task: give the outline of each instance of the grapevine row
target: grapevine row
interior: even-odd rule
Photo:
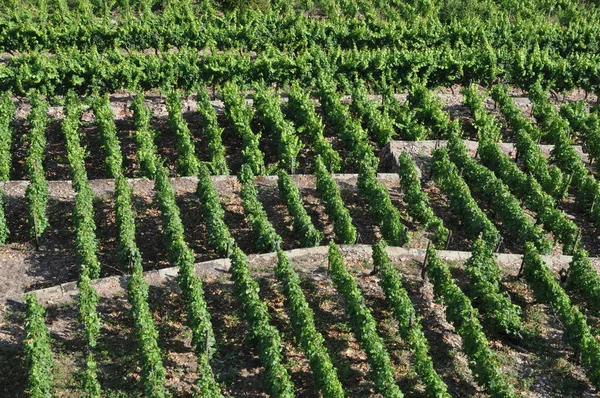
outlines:
[[[430,348],[422,329],[422,325],[413,305],[403,284],[401,273],[396,270],[390,261],[385,249],[385,241],[380,241],[373,245],[373,265],[379,270],[381,277],[379,282],[392,309],[394,316],[398,322],[400,336],[407,342],[414,358],[416,372],[425,384],[427,396],[445,398],[449,398],[446,385],[434,369],[432,359],[429,353]]]
[[[219,397],[221,394],[210,367],[209,360],[215,350],[215,339],[210,317],[204,297],[204,293],[201,279],[195,275],[195,259],[193,251],[188,247],[184,239],[184,229],[179,209],[175,201],[175,194],[170,184],[166,167],[158,163],[155,179],[155,188],[163,225],[163,236],[169,260],[172,265],[178,269],[177,282],[182,291],[188,315],[187,322],[192,331],[192,345],[198,359],[200,377],[199,384],[205,397]]]
[[[577,192],[576,201],[579,208],[589,214],[594,225],[600,227],[600,206],[592,206],[600,195],[600,185],[593,175],[588,171],[582,160],[576,152],[570,138],[570,127],[567,121],[561,118],[558,111],[549,101],[546,92],[542,90],[540,86],[536,85],[528,92],[533,104],[533,113],[541,125],[541,129],[554,146],[551,156],[564,173],[572,173],[569,180]]]
[[[71,173],[72,185],[76,192],[73,213],[73,222],[78,265],[80,269],[78,281],[79,295],[79,315],[84,325],[86,343],[91,349],[88,353],[83,383],[84,390],[90,397],[101,397],[101,389],[97,376],[97,366],[93,354],[101,328],[99,315],[97,311],[99,296],[91,284],[91,280],[100,277],[100,264],[97,257],[98,243],[96,238],[93,203],[94,195],[88,181],[85,165],[85,152],[80,143],[78,128],[82,107],[75,93],[69,93],[66,99],[65,110],[65,117],[62,124],[62,128],[66,137],[67,151]]]
[[[450,159],[463,171],[462,177],[468,182],[472,193],[492,211],[500,222],[505,235],[522,245],[527,241],[535,242],[537,248],[546,254],[552,250],[552,242],[548,240],[541,228],[533,223],[523,211],[519,202],[510,192],[509,188],[488,169],[475,161],[469,154],[467,149],[459,135],[460,130],[450,133],[448,140],[448,151]]]
[[[223,219],[223,211],[220,205],[217,193],[212,184],[207,168],[201,164],[198,188],[198,193],[203,204],[202,211],[202,217],[207,226],[207,230],[210,244],[221,254],[231,250],[228,254],[231,260],[231,271],[234,284],[234,291],[243,308],[245,318],[250,327],[249,336],[258,349],[261,362],[266,370],[267,392],[273,396],[284,397],[294,397],[294,386],[287,371],[282,365],[281,344],[280,336],[276,328],[269,324],[270,318],[266,304],[258,296],[259,286],[252,278],[247,265],[247,258],[237,246],[233,247],[233,240]],[[329,375],[326,379],[319,376],[319,380],[324,380],[324,386],[328,386],[334,382]],[[245,164],[241,170],[249,179],[251,175],[249,168]],[[286,273],[285,264],[276,266],[276,272]],[[310,351],[317,357],[321,358],[317,351]],[[292,305],[292,320],[294,317],[294,300]],[[273,228],[266,219],[267,228]],[[310,347],[320,347],[314,342]],[[285,294],[292,301],[294,296]],[[335,391],[335,385],[329,387]],[[328,372],[326,367],[323,372]]]
[[[151,114],[144,102],[144,97],[143,93],[138,93],[130,106],[133,111],[134,124],[135,128],[134,138],[136,142],[138,149],[136,153],[136,157],[140,164],[141,169],[141,173],[144,177],[153,178],[156,172],[157,163],[157,147],[154,141],[156,133],[151,127],[150,122],[151,118]]]
[[[201,215],[207,229],[207,237],[209,245],[215,248],[218,254],[222,256],[229,255],[228,251],[233,245],[234,241],[230,234],[229,230],[224,221],[224,212],[220,204],[219,196],[212,183],[207,165],[201,163],[199,167],[198,183],[197,188],[197,194],[200,199],[201,207]]]
[[[479,33],[464,29],[464,23],[440,24],[438,5],[387,4],[364,2],[344,2],[338,6],[333,1],[317,1],[318,10],[313,2],[302,4],[309,15],[297,12],[291,4],[279,2],[272,12],[266,14],[267,18],[261,13],[240,16],[235,13],[216,13],[214,4],[206,1],[198,2],[195,6],[176,9],[167,5],[161,11],[152,10],[152,4],[129,4],[114,8],[88,3],[76,10],[60,3],[55,11],[49,14],[47,6],[28,6],[37,17],[28,16],[26,24],[21,11],[8,8],[0,21],[1,25],[0,46],[3,52],[51,51],[73,47],[85,52],[97,47],[98,51],[119,48],[138,50],[152,49],[166,51],[174,47],[213,48],[224,49],[242,47],[261,52],[270,46],[298,51],[309,46],[319,47],[326,45],[345,48],[408,48],[422,51],[432,46],[440,47],[452,38],[467,43],[483,41],[495,49],[518,43],[527,48],[535,46],[551,47],[551,55],[564,56],[573,53],[593,53],[598,51],[596,18],[581,18],[581,11],[568,10],[578,17],[576,27],[552,23],[524,25],[524,20],[520,18],[501,30],[490,28],[488,20],[468,19]],[[423,34],[423,24],[409,23],[417,17],[424,18],[427,25],[435,23],[439,25]],[[504,52],[498,51],[493,54],[495,63],[506,64],[510,59]],[[477,68],[493,76],[503,71],[497,67],[484,68],[478,64]],[[241,29],[246,25],[260,24],[260,29]],[[311,18],[310,14],[320,12],[328,18]],[[426,7],[430,8],[426,16],[417,11]],[[368,18],[357,18],[358,10]],[[108,18],[115,18],[116,24],[106,22]],[[277,18],[272,17],[273,12],[277,12]],[[94,17],[94,5],[97,10]]]
[[[356,242],[357,236],[357,232],[355,227],[352,223],[352,219],[348,210],[343,201],[338,187],[331,175],[327,170],[321,159],[317,156],[314,162],[314,172],[316,179],[316,189],[325,207],[325,211],[332,220],[334,225],[334,232],[339,241],[346,244],[352,244]]]
[[[227,83],[222,90],[223,99],[225,104],[225,113],[232,124],[236,132],[242,139],[242,156],[245,164],[247,164],[255,175],[259,175],[263,173],[264,163],[264,153],[259,149],[260,139],[260,133],[254,134],[251,129],[250,124],[253,117],[253,109],[247,105],[239,90],[238,86],[234,83]]]
[[[322,74],[319,76],[318,93],[322,108],[327,122],[335,129],[336,133],[341,139],[349,153],[347,162],[357,167],[362,160],[371,164],[377,164],[377,160],[370,145],[368,135],[359,123],[355,122],[349,111],[348,107],[341,103],[341,96],[336,90],[336,84],[332,79],[328,78]]]
[[[455,282],[447,266],[442,262],[434,248],[430,247],[427,253],[426,271],[433,286],[435,298],[445,304],[446,318],[452,324],[462,340],[463,350],[469,359],[469,367],[473,373],[477,382],[486,388],[487,392],[493,397],[516,397],[513,386],[506,381],[500,369],[496,356],[489,347],[488,342],[478,318],[478,312],[472,305],[470,300],[460,289]]]
[[[16,107],[11,98],[11,92],[4,92],[0,98],[0,181],[6,181],[10,180],[10,176],[12,165],[12,153],[13,133],[11,124],[15,116]]]
[[[353,331],[361,346],[367,354],[367,360],[370,366],[370,372],[375,384],[375,390],[384,397],[403,397],[402,393],[395,381],[392,364],[381,337],[377,333],[377,324],[371,312],[364,302],[363,296],[354,278],[345,267],[342,255],[338,247],[332,241],[329,246],[329,265],[330,273],[333,283],[343,299],[345,309],[348,314]]]
[[[407,103],[414,112],[414,118],[424,125],[431,129],[434,134],[438,137],[443,137],[450,124],[450,118],[447,112],[443,110],[443,106],[436,95],[424,85],[420,83],[415,83],[410,86],[407,98]]]
[[[184,176],[193,176],[197,174],[199,161],[195,153],[195,148],[193,138],[187,124],[183,118],[182,111],[182,102],[177,90],[172,90],[167,94],[166,103],[168,114],[168,121],[171,128],[174,132],[176,137],[176,148],[178,153],[177,166],[178,173]]]
[[[278,171],[278,185],[280,198],[285,202],[289,213],[293,218],[293,229],[300,238],[303,247],[308,247],[317,246],[323,238],[323,234],[315,228],[310,217],[307,213],[304,207],[300,192],[290,176],[283,170]]]
[[[532,125],[530,121],[525,118],[522,111],[518,108],[509,95],[506,87],[499,85],[495,85],[491,91],[492,98],[499,104],[504,117],[512,129],[516,142],[517,156],[524,165],[527,172],[531,174],[539,183],[545,192],[554,197],[558,197],[562,195],[565,178],[561,170],[555,166],[550,166],[541,151],[540,146],[535,142],[540,138],[541,134],[537,128]]]
[[[407,209],[408,215],[423,225],[427,229],[433,230],[433,241],[437,246],[441,246],[448,239],[449,231],[444,225],[441,219],[435,215],[429,203],[428,195],[422,189],[415,164],[408,154],[403,153],[398,156],[399,176],[403,194],[403,200],[407,205]]]
[[[495,260],[493,249],[479,238],[473,243],[471,256],[467,261],[465,266],[470,282],[469,286],[471,295],[478,308],[483,312],[485,323],[492,330],[514,336],[518,336],[523,329],[523,325],[520,318],[521,309],[518,305],[512,304],[509,297],[500,291],[501,270]]]
[[[258,355],[266,373],[266,389],[268,394],[273,397],[290,398],[294,397],[294,387],[289,374],[283,365],[283,357],[281,351],[281,338],[276,328],[269,323],[270,317],[266,303],[260,297],[258,283],[251,277],[245,254],[236,246],[231,252],[231,272],[234,285],[234,292],[244,311],[244,317],[249,326],[249,337],[258,350]]]
[[[301,89],[297,81],[295,81],[288,92],[288,109],[290,114],[297,124],[297,130],[300,135],[306,136],[311,145],[312,149],[316,155],[320,156],[330,172],[336,172],[340,170],[341,164],[341,159],[338,153],[332,148],[331,144],[324,138],[324,126],[320,117],[317,113],[314,105],[311,100],[309,93]]]
[[[218,175],[228,175],[229,171],[225,156],[225,149],[222,143],[222,137],[223,129],[219,126],[216,112],[210,101],[207,91],[203,88],[199,88],[197,92],[197,98],[198,112],[202,118],[204,136],[208,143],[208,149],[210,161],[209,163],[212,173]]]
[[[273,137],[276,144],[276,150],[280,161],[283,166],[293,174],[298,164],[298,155],[302,147],[302,145],[298,137],[295,133],[293,124],[284,118],[283,112],[280,107],[280,100],[279,95],[272,92],[262,85],[259,85],[254,94],[254,104],[257,116],[264,126],[268,134]]]
[[[27,118],[30,126],[27,138],[29,145],[27,157],[25,161],[25,166],[28,173],[30,182],[27,187],[25,195],[27,203],[29,229],[31,237],[38,239],[49,225],[46,212],[48,197],[48,184],[45,177],[45,173],[43,164],[44,160],[44,152],[46,148],[46,143],[45,128],[48,123],[47,111],[49,106],[47,102],[41,99],[36,92],[30,98],[30,102],[32,106],[31,111]]]
[[[8,237],[10,232],[8,227],[7,224],[4,207],[4,192],[2,188],[0,188],[0,246],[4,245]]]
[[[109,177],[114,178],[120,174],[123,162],[119,140],[117,134],[117,129],[114,120],[114,116],[112,111],[108,94],[104,96],[94,99],[93,103],[93,107],[96,118],[96,124],[100,133],[102,141],[101,147],[105,153],[105,159],[106,169]]]
[[[241,192],[242,204],[255,237],[255,243],[259,251],[270,252],[277,250],[281,247],[282,239],[277,233],[268,219],[267,214],[262,205],[258,197],[258,190],[254,183],[254,175],[249,165],[243,164],[238,179],[242,185]]]
[[[367,199],[369,212],[374,222],[380,225],[383,238],[391,244],[397,246],[408,244],[409,236],[407,228],[402,224],[399,210],[392,203],[389,193],[386,188],[376,177],[376,170],[369,164],[363,161],[359,166],[358,181],[357,183],[360,193]]]
[[[429,134],[425,126],[417,118],[417,110],[407,101],[402,103],[390,93],[386,94],[385,102],[385,106],[397,129],[401,138],[408,141],[417,141],[426,139]]]
[[[276,49],[255,55],[247,54],[240,55],[238,49],[221,51],[199,55],[197,49],[181,48],[176,52],[165,52],[155,56],[139,53],[124,54],[119,50],[81,52],[76,48],[63,49],[52,57],[42,54],[30,53],[11,58],[3,68],[0,89],[24,96],[31,88],[47,95],[63,95],[71,89],[79,93],[114,92],[124,88],[133,91],[148,91],[154,88],[175,86],[190,92],[202,84],[225,84],[231,81],[247,84],[264,79],[267,83],[276,82],[284,85],[300,78],[303,85],[312,85],[322,66],[314,57],[330,57],[339,78],[357,76],[370,83],[377,83],[383,74],[390,81],[406,84],[416,78],[427,78],[430,86],[446,85],[471,81],[494,80],[498,77],[470,66],[490,60],[477,44],[449,57],[447,46],[421,50],[347,49],[329,54],[319,47],[295,54]],[[501,74],[515,84],[530,86],[531,70],[538,72],[544,66],[542,78],[546,84],[561,88],[581,87],[592,92],[599,92],[598,67],[600,57],[596,54],[572,54],[565,58],[549,56],[548,49],[538,50],[538,58],[530,56],[528,47],[508,50],[515,60],[508,58],[507,72]],[[516,61],[516,56],[525,59]]]
[[[560,115],[567,120],[574,130],[581,134],[581,138],[584,143],[584,147],[589,152],[590,162],[597,161],[600,157],[600,117],[596,111],[587,111],[585,108],[585,101],[567,103],[560,107]],[[596,164],[596,168],[598,168],[597,163]]]
[[[162,398],[167,396],[164,386],[166,373],[164,368],[158,343],[159,336],[147,300],[149,287],[143,276],[142,258],[135,241],[135,223],[134,216],[131,206],[131,191],[127,180],[119,168],[115,182],[115,216],[118,229],[118,261],[130,274],[127,281],[128,300],[131,304],[133,318],[137,336],[143,390],[148,397]]]
[[[290,311],[290,318],[293,329],[300,346],[306,355],[313,373],[315,381],[324,398],[341,398],[345,396],[344,391],[338,377],[337,372],[324,345],[324,339],[321,333],[316,329],[313,310],[309,307],[300,285],[300,279],[297,273],[292,268],[289,260],[283,251],[278,251],[278,262],[274,269],[275,275],[283,288],[283,292],[287,300]]]
[[[456,165],[450,161],[447,150],[441,149],[433,152],[432,177],[436,184],[448,198],[450,208],[458,217],[463,223],[467,235],[470,239],[474,240],[481,234],[484,240],[493,247],[499,242],[500,234],[496,228],[477,204],[471,195],[470,189],[460,175]]]
[[[76,243],[78,263],[83,264],[91,279],[97,279],[100,275],[100,264],[97,258],[98,245],[95,234],[96,227],[94,219],[93,200],[94,195],[89,184],[85,167],[86,152],[81,145],[78,131],[82,109],[81,103],[74,93],[70,93],[66,100],[65,111],[65,117],[62,123],[62,129],[66,139],[66,146],[73,187],[76,193],[73,215],[73,222],[76,233]]]
[[[589,379],[596,387],[600,387],[600,343],[592,333],[584,315],[574,307],[565,291],[555,279],[552,273],[548,268],[533,244],[527,243],[525,250],[525,255],[523,267],[523,272],[528,283],[533,289],[534,294],[537,299],[552,306],[557,312],[565,328],[565,339],[577,352],[581,353],[581,358]]]
[[[597,316],[600,315],[600,277],[597,271],[593,267],[587,252],[583,249],[578,249],[574,254],[568,269],[567,287],[569,290],[579,292],[587,302],[590,308]]]
[[[50,343],[50,336],[47,328],[45,324],[45,312],[44,308],[38,301],[36,296],[32,294],[28,294],[24,296],[26,307],[26,317],[25,322],[26,336],[24,340],[24,348],[26,359],[26,365],[28,369],[28,375],[27,390],[32,398],[49,398],[53,397],[52,389],[53,381],[52,371],[53,365],[53,361]]]
[[[383,112],[378,109],[374,101],[370,101],[369,92],[366,87],[364,81],[359,80],[353,84],[352,95],[352,103],[351,108],[353,112],[361,118],[366,130],[371,134],[373,140],[381,147],[385,146],[395,135],[393,120],[389,116],[385,110]]]
[[[328,354],[323,345],[323,337],[315,330],[313,315],[301,290],[298,277],[291,267],[287,258],[283,252],[279,250],[278,255],[279,260],[274,272],[283,285],[290,309],[292,323],[301,346],[307,355],[314,373],[317,384],[325,397],[343,397],[344,393]],[[285,370],[280,363],[272,363],[272,359],[280,356],[278,331],[270,325],[266,307],[254,293],[256,284],[250,277],[244,254],[236,247],[231,255],[232,263],[232,272],[238,295],[248,319],[260,351],[261,360],[265,361],[268,379],[267,386],[271,392],[275,391],[282,396],[293,396],[293,387]],[[217,193],[212,184],[206,168],[202,166],[198,189],[199,193],[203,203],[203,217],[207,225],[209,240],[212,246],[226,250],[220,243],[226,240],[231,241],[227,227],[223,220],[223,216]],[[223,241],[210,238],[224,236]],[[249,170],[243,166],[243,170]]]
[[[568,219],[564,212],[556,208],[556,202],[549,194],[545,193],[539,183],[520,170],[516,164],[512,162],[508,156],[504,154],[495,142],[496,138],[500,136],[500,127],[495,120],[483,107],[483,96],[478,95],[474,87],[464,91],[465,103],[470,109],[474,116],[474,124],[479,134],[479,146],[478,150],[482,164],[495,173],[498,178],[502,180],[514,195],[521,200],[525,206],[536,213],[536,218],[543,226],[545,230],[554,234],[555,239],[563,244],[563,253],[570,254],[574,251],[578,235],[578,229],[574,222]]]

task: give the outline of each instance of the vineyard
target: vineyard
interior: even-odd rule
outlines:
[[[0,395],[4,397],[477,397],[591,397],[600,395],[600,29],[600,7],[596,1],[321,0],[307,1],[260,0],[188,1],[11,0],[0,3]]]

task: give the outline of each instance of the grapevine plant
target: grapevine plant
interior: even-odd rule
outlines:
[[[34,93],[30,98],[32,109],[27,118],[29,125],[29,133],[26,138],[29,144],[28,154],[25,163],[25,167],[29,175],[29,184],[26,190],[25,196],[27,204],[29,228],[31,237],[38,239],[43,233],[49,225],[48,219],[46,213],[48,198],[48,184],[45,177],[44,162],[44,152],[46,148],[46,142],[45,129],[48,122],[47,112],[49,107],[48,103],[40,98],[38,94]]]
[[[249,325],[248,336],[257,349],[259,358],[265,369],[265,381],[267,393],[273,397],[290,398],[294,397],[294,385],[288,372],[283,365],[283,358],[281,350],[281,337],[276,328],[270,324],[270,317],[267,305],[260,297],[258,283],[251,277],[245,254],[236,246],[230,254],[232,279],[234,283],[234,292],[237,299],[241,304],[244,314],[244,318]]]
[[[200,376],[199,384],[203,390],[210,391],[209,396],[220,396],[219,388],[208,363],[215,351],[215,339],[210,316],[204,296],[202,280],[195,275],[195,261],[194,252],[187,245],[184,238],[185,233],[178,206],[175,201],[175,194],[170,184],[166,167],[158,163],[155,181],[156,197],[160,208],[163,225],[163,236],[169,260],[172,265],[178,269],[177,283],[182,292],[186,307],[188,319],[188,325],[192,331],[192,345],[197,356],[199,367],[204,370]]]
[[[541,257],[539,252],[532,243],[527,243],[525,247],[525,255],[523,269],[526,280],[532,288],[536,298],[540,301],[551,305],[557,313],[564,326],[565,331],[564,338],[577,352],[581,354],[581,359],[589,379],[596,387],[600,389],[600,343],[592,333],[590,326],[586,323],[586,317],[571,302],[566,292],[555,279],[553,275]]]
[[[329,246],[329,267],[333,284],[343,299],[344,307],[350,318],[350,323],[359,343],[367,354],[367,360],[371,369],[370,373],[375,385],[375,390],[385,398],[402,398],[403,394],[395,381],[393,369],[389,354],[385,349],[384,342],[377,332],[377,324],[371,312],[364,302],[364,298],[354,278],[346,268],[341,252],[335,243],[331,242]]]
[[[47,328],[45,324],[45,309],[38,301],[37,297],[33,294],[28,294],[24,296],[26,307],[26,315],[25,324],[26,336],[24,340],[24,348],[28,373],[27,390],[32,398],[53,398],[53,393],[52,389],[53,381],[52,371],[53,365],[53,361],[50,343],[50,336]]]
[[[407,342],[412,353],[416,372],[425,384],[427,396],[446,398],[450,397],[445,383],[434,369],[432,359],[430,355],[430,347],[424,334],[420,320],[403,284],[401,273],[394,268],[385,250],[386,242],[382,240],[373,245],[373,264],[379,270],[381,277],[379,281],[388,302],[398,323],[399,335]]]
[[[446,319],[452,324],[462,340],[463,350],[469,359],[469,366],[479,384],[483,386],[492,397],[516,397],[513,386],[505,380],[496,357],[490,348],[482,327],[478,319],[478,313],[467,296],[458,287],[448,268],[442,261],[434,248],[430,247],[427,253],[426,271],[433,286],[435,298],[445,305]]]

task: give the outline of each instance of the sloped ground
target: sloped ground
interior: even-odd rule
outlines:
[[[593,396],[594,390],[586,380],[576,355],[562,341],[562,326],[551,309],[535,303],[525,281],[515,279],[521,261],[518,255],[501,255],[498,260],[504,272],[504,288],[523,309],[523,316],[529,332],[522,340],[487,334],[491,345],[496,353],[506,376],[525,397],[565,396]],[[302,286],[330,352],[348,396],[375,396],[373,383],[369,378],[366,356],[354,338],[340,298],[327,275],[327,247],[289,251],[289,256],[302,281]],[[218,349],[212,361],[213,369],[225,392],[233,396],[264,396],[262,371],[256,354],[245,337],[246,329],[239,304],[234,299],[226,259],[197,264],[197,271],[204,281],[205,294],[217,337]],[[420,277],[424,250],[389,248],[390,257],[404,277],[404,285],[422,320],[436,369],[448,385],[453,397],[486,396],[474,382],[461,347],[461,339],[445,320],[443,306],[435,302],[430,283]],[[140,394],[135,337],[128,304],[124,295],[125,279],[113,277],[96,282],[96,287],[102,298],[99,310],[103,321],[99,351],[99,376],[105,392],[114,396],[136,396]],[[196,360],[190,345],[191,334],[185,325],[184,306],[174,280],[176,270],[161,270],[148,274],[151,287],[149,300],[160,335],[160,343],[167,372],[167,386],[174,396],[186,396],[195,389]],[[37,292],[41,302],[49,304],[47,321],[51,334],[55,362],[54,375],[57,396],[78,396],[77,381],[83,365],[84,346],[74,298],[76,293],[67,285],[62,290],[52,289]],[[406,344],[397,334],[396,325],[378,283],[378,276],[369,276],[372,266],[369,246],[341,246],[348,266],[357,279],[367,304],[375,316],[394,366],[396,380],[407,396],[422,396],[424,387],[414,372]],[[274,254],[249,256],[249,265],[261,288],[261,296],[268,305],[273,322],[284,338],[283,350],[286,363],[301,397],[317,396],[306,358],[296,345],[280,287],[273,275]],[[27,382],[22,360],[22,307],[15,300],[6,304],[0,335],[3,355],[0,371],[10,377],[10,383],[0,386],[6,396],[21,396]],[[468,293],[468,282],[461,266],[468,253],[442,251],[441,255],[448,263],[461,287]],[[567,265],[569,257],[548,257],[554,272]]]

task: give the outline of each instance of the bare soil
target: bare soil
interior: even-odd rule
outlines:
[[[50,226],[39,242],[39,249],[30,237],[23,194],[25,185],[11,185],[4,200],[10,235],[8,244],[0,248],[0,375],[0,394],[9,397],[25,397],[26,373],[22,343],[24,336],[24,308],[15,298],[26,292],[77,280],[71,213],[73,193],[68,182],[70,174],[61,128],[62,107],[51,106],[47,130],[46,177],[54,182],[48,207]],[[531,334],[518,340],[487,333],[492,348],[496,352],[504,374],[524,397],[573,397],[592,396],[598,392],[587,382],[578,357],[562,340],[563,328],[553,310],[536,302],[526,283],[516,278],[519,262],[503,266],[503,288],[523,310],[523,318]],[[327,275],[324,255],[307,256],[293,261],[301,276],[303,289],[348,396],[376,396],[366,355],[354,337],[343,302]],[[231,396],[264,397],[264,371],[246,334],[247,327],[227,273],[204,275],[205,294],[219,346],[211,364],[224,393]],[[436,368],[455,397],[485,396],[473,380],[459,337],[445,319],[443,305],[435,302],[430,283],[420,278],[420,267],[413,259],[392,258],[404,277],[404,285],[421,318]],[[142,396],[135,331],[126,297],[103,299],[98,307],[104,322],[97,354],[100,381],[107,396]],[[196,391],[197,369],[182,298],[173,281],[151,287],[149,301],[159,332],[169,391],[173,396],[188,396]],[[378,321],[378,330],[392,359],[397,382],[408,397],[422,396],[425,388],[414,371],[413,358],[397,332],[397,325],[377,283],[379,277],[367,275],[372,266],[365,252],[347,250],[347,266],[354,272],[367,304]],[[88,149],[86,168],[97,195],[94,205],[102,276],[125,275],[116,260],[117,232],[114,215],[113,181],[99,179],[107,177],[101,140],[92,111],[85,111],[81,130],[83,143]],[[51,332],[54,363],[55,396],[81,396],[80,382],[86,354],[75,304],[48,307],[47,324]],[[273,260],[251,255],[251,265],[274,324],[282,334],[285,363],[301,397],[319,396],[306,359],[296,343],[282,292],[272,273]],[[136,236],[147,271],[169,267],[162,234],[162,224],[151,184],[135,179],[133,202],[137,227]],[[172,180],[186,231],[186,240],[200,262],[219,258],[207,245],[206,228],[200,217],[200,205],[192,180]],[[233,178],[217,177],[214,182],[224,208],[226,222],[239,246],[248,254],[258,254],[239,196],[239,183]],[[293,229],[291,216],[279,198],[275,179],[260,176],[256,181],[267,216],[283,239],[283,250],[300,247],[300,238]],[[131,178],[139,176],[129,94],[116,94],[111,97],[124,160],[125,175]],[[360,235],[359,243],[372,244],[381,236],[368,213],[368,204],[356,189],[356,177],[338,176],[338,185]],[[148,94],[145,102],[153,112],[152,125],[158,132],[156,143],[173,177],[177,175],[176,139],[167,122],[163,95]],[[462,231],[461,222],[449,209],[446,198],[427,177],[427,162],[423,160],[423,187],[435,212],[453,232],[448,249],[469,251],[470,243]],[[327,241],[334,239],[333,226],[315,189],[312,175],[294,176],[310,216]],[[28,179],[24,164],[27,155],[28,103],[22,103],[14,120],[13,180]],[[241,141],[222,112],[222,102],[214,100],[231,173],[237,173],[242,165]],[[430,234],[408,217],[398,182],[382,179],[412,236],[410,248],[426,248]],[[575,206],[572,197],[559,205],[582,229],[581,243],[594,257],[600,254],[598,232]],[[207,145],[194,96],[184,99],[184,117],[191,129],[199,160],[208,161]],[[468,110],[462,105],[457,86],[438,93],[451,117],[461,119],[468,137],[476,137]],[[276,143],[255,119],[252,130],[263,134],[261,145],[268,166],[277,163]],[[315,153],[307,146],[301,151],[296,173],[310,174]],[[330,125],[324,134],[345,160],[349,152]],[[449,263],[460,286],[468,293],[468,282],[461,262]],[[379,172],[394,172],[393,162],[380,147],[382,160]],[[500,250],[507,253],[519,253],[521,249],[509,241]],[[594,331],[599,330],[600,322],[592,314],[586,313]],[[583,99],[584,92],[568,93],[567,100]],[[512,132],[503,126],[503,140],[512,141]],[[500,116],[491,100],[485,103],[491,113]],[[531,105],[521,99],[516,102],[526,110]],[[343,165],[342,172],[355,172],[351,165]],[[429,151],[415,146],[414,155]],[[557,244],[554,254],[561,254]]]
[[[503,287],[522,308],[523,317],[530,334],[521,340],[487,332],[491,348],[496,354],[504,374],[521,395],[528,397],[592,397],[596,390],[587,382],[577,355],[562,341],[563,327],[552,310],[536,302],[524,281],[515,279],[519,263],[504,265]],[[293,264],[301,278],[301,285],[315,316],[317,328],[322,334],[341,381],[349,396],[377,396],[370,378],[367,357],[354,335],[342,300],[327,273],[326,254],[293,257]],[[247,327],[227,273],[212,273],[204,276],[204,289],[218,344],[211,365],[224,393],[230,396],[264,396],[264,373],[252,344],[246,337]],[[392,260],[402,274],[407,291],[420,316],[436,370],[448,385],[451,395],[459,397],[482,397],[486,395],[474,381],[461,347],[461,339],[445,320],[444,306],[436,302],[430,283],[420,277],[420,264],[411,259],[391,255]],[[102,300],[98,308],[104,322],[96,355],[99,365],[99,378],[105,394],[116,396],[141,396],[139,365],[136,352],[137,342],[128,303],[123,295]],[[185,305],[173,281],[151,286],[149,302],[159,333],[169,392],[176,397],[188,396],[197,390],[196,358],[190,344],[191,333],[186,324]],[[367,252],[344,246],[347,267],[354,274],[368,306],[378,322],[378,333],[383,339],[393,364],[396,381],[408,397],[423,396],[424,386],[414,371],[414,361],[406,343],[399,337],[396,323],[379,285],[379,275],[370,276],[372,265]],[[308,362],[298,346],[289,319],[289,313],[279,284],[272,274],[274,256],[250,256],[249,262],[253,275],[259,283],[261,297],[268,306],[272,321],[282,335],[284,363],[291,375],[299,397],[318,397]],[[54,362],[55,396],[81,396],[80,381],[85,349],[75,303],[48,307],[47,324],[51,333]],[[3,373],[11,376],[11,384],[0,384],[5,396],[21,396],[26,384],[26,372],[22,364],[22,309],[18,303],[9,303],[5,309],[5,322],[0,325],[1,358],[0,365]],[[468,293],[468,282],[461,262],[449,262],[454,277],[461,288]],[[590,321],[595,325],[598,320],[591,316]]]

